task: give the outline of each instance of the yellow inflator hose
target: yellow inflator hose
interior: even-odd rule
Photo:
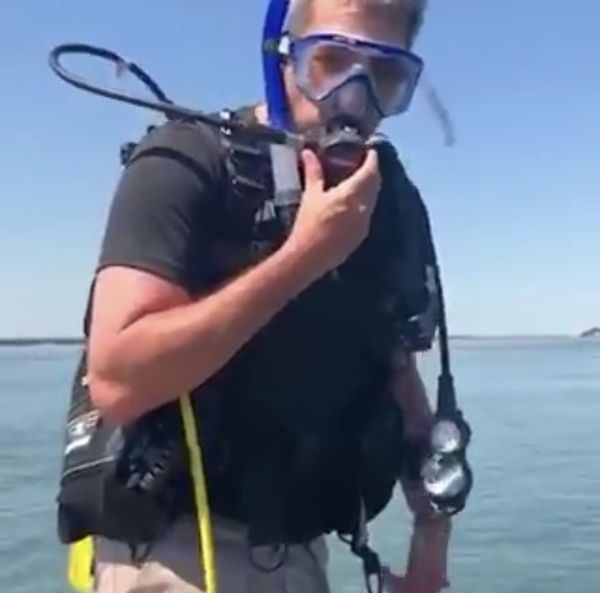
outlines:
[[[200,573],[204,575],[206,593],[217,593],[217,578],[213,536],[209,504],[198,429],[189,395],[185,394],[179,401],[186,444],[189,453],[190,469],[193,484],[200,552]],[[67,564],[67,576],[70,586],[79,593],[89,593],[93,588],[93,581],[92,570],[94,553],[92,537],[87,537],[70,545]]]
[[[196,514],[198,525],[198,539],[201,550],[200,555],[200,561],[201,575],[204,571],[206,593],[217,593],[217,583],[216,564],[214,550],[214,543],[209,504],[199,436],[190,398],[186,393],[180,400],[180,406],[184,429],[185,438],[190,458],[190,470],[192,478],[196,508]]]
[[[93,581],[92,570],[94,551],[93,537],[85,537],[69,546],[67,562],[67,580],[72,589],[80,593],[87,593],[93,589]]]

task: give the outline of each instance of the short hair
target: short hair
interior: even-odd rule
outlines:
[[[427,5],[427,0],[353,0],[357,3],[365,7],[387,6],[398,9],[398,11],[406,16],[408,23],[408,44],[412,45],[422,26],[424,19],[424,15]],[[287,17],[287,30],[293,33],[299,33],[302,31],[310,17],[312,6],[317,0],[291,0],[290,6]]]

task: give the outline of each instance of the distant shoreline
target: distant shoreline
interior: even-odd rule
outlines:
[[[79,345],[83,343],[83,338],[65,337],[45,337],[43,338],[0,338],[0,347],[24,347],[44,345]]]
[[[489,334],[479,335],[466,335],[456,334],[449,337],[450,340],[466,340],[464,341],[473,340],[519,340],[542,339],[565,339],[574,338],[578,336],[567,334],[501,334],[493,335]]]
[[[64,346],[79,345],[83,344],[84,339],[80,337],[29,337],[27,338],[0,338],[0,347],[32,347],[45,345],[56,346]],[[556,334],[536,335],[467,335],[457,334],[450,336],[450,341],[477,341],[510,340],[552,339],[562,339],[575,338],[578,336]]]

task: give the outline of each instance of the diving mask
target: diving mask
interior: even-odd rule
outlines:
[[[282,43],[282,53],[288,56],[292,66],[298,87],[311,101],[327,107],[332,116],[345,116],[361,118],[371,109],[380,117],[388,117],[405,112],[410,104],[423,69],[423,61],[415,54],[401,47],[365,38],[333,33],[318,33],[302,37],[290,37]]]
[[[308,99],[319,106],[324,129],[317,131],[313,139],[311,132],[305,133],[308,145],[313,145],[323,164],[327,186],[335,185],[353,173],[365,159],[367,149],[365,138],[373,131],[379,119],[402,113],[409,107],[423,67],[423,62],[419,57],[403,48],[366,38],[328,32],[320,32],[301,37],[284,35],[279,47],[280,54],[291,63],[297,86]]]

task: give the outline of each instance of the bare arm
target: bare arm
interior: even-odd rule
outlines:
[[[417,442],[428,438],[433,422],[433,415],[425,387],[418,371],[414,355],[408,355],[403,352],[399,352],[394,355],[392,386],[392,390],[396,399],[403,411],[405,440]],[[402,474],[400,481],[408,504],[415,515],[417,521],[428,519],[431,514],[424,492],[420,484],[410,480],[408,476]]]
[[[236,351],[312,280],[300,255],[292,249],[283,249],[215,292],[195,302],[179,287],[148,273],[119,267],[109,268],[100,273],[97,281],[90,339],[89,364],[89,380],[93,400],[107,418],[122,424],[179,396],[205,381],[225,364]]]
[[[337,187],[324,192],[322,171],[315,155],[305,154],[306,187],[293,231],[284,246],[260,264],[244,273],[213,293],[193,302],[185,290],[176,284],[151,274],[115,265],[106,268],[98,275],[93,308],[88,367],[92,400],[106,418],[118,423],[128,422],[202,384],[227,363],[239,349],[293,298],[318,278],[344,261],[366,236],[379,185],[376,154],[371,152],[361,169]],[[158,221],[157,232],[163,232]]]
[[[425,387],[419,373],[414,355],[401,351],[395,353],[393,357],[393,367],[392,390],[396,399],[402,410],[405,420],[405,431],[407,439],[413,439],[427,437],[432,426],[433,416]]]
[[[441,515],[433,515],[422,486],[412,481],[406,476],[402,476],[400,480],[406,500],[414,515],[415,523],[409,553],[405,580],[416,589],[409,590],[438,591],[447,584],[447,561],[451,527],[450,519]],[[405,420],[405,434],[407,439],[412,440],[427,438],[433,422],[433,415],[422,379],[419,374],[414,356],[398,353],[394,359],[393,392],[403,412]]]
[[[428,438],[432,427],[434,418],[424,384],[417,368],[414,356],[403,353],[397,353],[394,358],[392,389],[395,397],[403,412],[405,437],[407,441],[417,442]],[[427,521],[432,518],[431,508],[420,483],[412,481],[407,475],[401,475],[400,480],[405,496],[417,522]]]

